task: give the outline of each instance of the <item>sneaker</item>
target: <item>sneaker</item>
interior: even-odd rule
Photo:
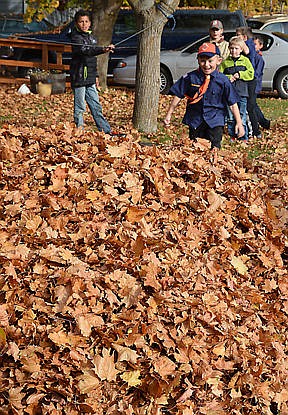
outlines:
[[[235,142],[238,140],[234,137],[230,137],[230,142]]]
[[[108,134],[112,137],[126,137],[126,134],[124,133],[113,131],[112,131]]]

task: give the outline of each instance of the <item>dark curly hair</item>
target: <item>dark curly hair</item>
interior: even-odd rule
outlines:
[[[75,14],[74,19],[76,23],[80,18],[81,17],[86,16],[88,17],[90,21],[92,21],[91,12],[83,9],[78,10]]]

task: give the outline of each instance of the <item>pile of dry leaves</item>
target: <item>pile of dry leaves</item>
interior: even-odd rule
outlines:
[[[0,94],[2,105],[0,116],[1,200],[0,238],[1,290],[0,315],[0,414],[56,415],[103,414],[251,415],[288,414],[288,360],[287,199],[287,132],[281,120],[259,143],[251,143],[249,149],[225,142],[217,166],[210,165],[207,143],[202,139],[192,148],[180,123],[181,105],[173,128],[158,135],[174,139],[161,146],[139,146],[140,134],[131,127],[133,92],[111,89],[102,95],[104,113],[115,128],[125,125],[126,138],[116,139],[94,131],[91,116],[86,116],[88,127],[85,132],[75,132],[72,122],[72,94],[68,93],[46,99],[35,95],[19,96],[14,90],[2,87]],[[161,96],[160,117],[167,109],[169,98]],[[250,152],[257,147],[259,154],[256,158],[249,157]]]

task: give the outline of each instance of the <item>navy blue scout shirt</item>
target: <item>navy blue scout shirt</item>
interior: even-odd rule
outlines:
[[[246,55],[250,60],[254,69],[255,69],[255,58],[257,53],[255,47],[255,46],[253,38],[250,38],[246,40],[245,43],[248,47],[249,49],[249,53],[250,54]]]
[[[241,100],[235,88],[228,78],[223,74],[215,70],[210,76],[210,82],[207,91],[201,100],[194,104],[187,104],[186,111],[182,122],[196,130],[204,120],[211,129],[218,126],[224,126],[225,122],[225,117],[227,113],[227,105],[230,106]],[[170,89],[169,94],[175,95],[179,98],[184,98],[186,94],[192,98],[198,90],[201,84],[204,82],[205,76],[201,70],[197,69],[181,77]]]

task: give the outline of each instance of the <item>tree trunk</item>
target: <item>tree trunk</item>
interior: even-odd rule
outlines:
[[[230,0],[219,0],[219,2],[217,4],[217,8],[220,9],[228,9],[229,1]]]
[[[136,129],[148,133],[152,133],[157,131],[157,122],[160,86],[160,55],[161,37],[163,29],[167,19],[157,6],[153,0],[129,0],[129,4],[133,7],[137,18],[139,31],[145,29],[139,36],[139,40],[137,60],[135,95],[135,99],[133,113],[133,124]],[[166,15],[170,15],[175,9],[179,3],[179,0],[162,0],[159,5]]]
[[[92,14],[93,18],[93,25],[92,29],[95,36],[98,42],[98,46],[105,46],[110,44],[112,39],[113,29],[123,0],[110,0],[106,1],[100,0],[93,0]],[[99,80],[101,87],[107,87],[107,73],[109,54],[104,54],[97,57]]]
[[[160,48],[163,25],[156,25],[155,12],[155,8],[152,13],[146,13],[141,16],[141,20],[140,27],[148,29],[141,33],[139,37],[139,41],[137,61],[135,93],[135,98],[133,114],[133,125],[139,130],[147,132],[155,132],[157,129],[157,119],[159,98],[160,82]]]

